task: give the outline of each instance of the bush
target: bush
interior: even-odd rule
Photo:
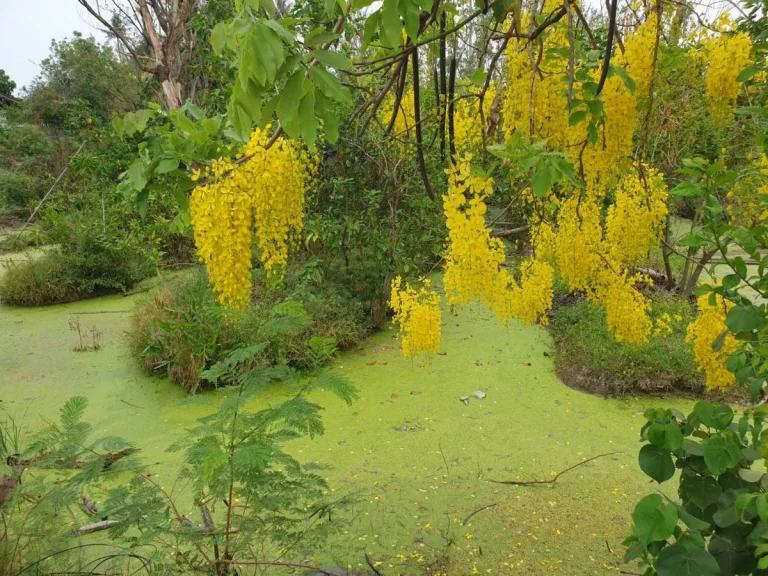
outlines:
[[[232,351],[262,340],[267,343],[258,360],[273,365],[286,364],[299,369],[316,368],[316,351],[320,345],[349,349],[368,334],[371,324],[361,304],[347,295],[343,288],[327,281],[320,284],[309,281],[304,268],[293,268],[280,289],[266,290],[259,271],[255,273],[258,294],[252,307],[242,312],[228,310],[218,305],[201,268],[167,281],[159,292],[137,307],[131,335],[132,346],[147,371],[163,373],[192,394],[205,384],[200,374]],[[219,384],[231,384],[224,379]]]
[[[127,290],[155,271],[155,255],[137,240],[135,236],[93,221],[73,216],[59,220],[48,238],[57,245],[39,258],[9,264],[0,281],[0,301],[10,304],[26,306],[51,304],[75,300],[97,294]]]
[[[644,346],[632,347],[615,341],[607,329],[604,308],[590,305],[585,300],[571,297],[569,302],[556,307],[552,312],[551,329],[556,348],[556,367],[559,377],[569,386],[592,393],[609,396],[631,394],[702,393],[703,383],[689,346],[685,341],[686,326],[695,316],[688,300],[656,297],[652,312],[654,319],[669,314],[671,333],[663,337],[656,335]]]
[[[80,297],[77,290],[69,281],[69,275],[60,258],[56,254],[47,253],[39,258],[6,264],[6,268],[0,279],[0,301],[9,304],[24,306],[36,306],[75,300]]]

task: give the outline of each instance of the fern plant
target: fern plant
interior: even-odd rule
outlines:
[[[66,482],[50,488],[51,478],[41,478],[41,497],[50,511],[40,527],[58,522],[65,531],[51,541],[52,548],[35,550],[35,565],[44,566],[55,552],[58,560],[75,570],[91,569],[98,558],[114,570],[128,562],[153,573],[229,575],[254,573],[270,566],[312,567],[290,559],[298,547],[324,537],[333,527],[334,510],[343,506],[344,500],[328,500],[328,485],[313,466],[301,464],[282,448],[288,440],[324,433],[320,406],[307,398],[309,392],[318,388],[330,391],[349,404],[357,393],[344,379],[325,369],[303,374],[285,365],[271,366],[259,360],[266,344],[257,344],[233,351],[202,375],[213,382],[230,381],[237,384],[218,389],[223,398],[214,413],[199,419],[183,440],[168,447],[171,452],[183,452],[184,466],[178,478],[192,489],[180,496],[165,489],[147,468],[138,465],[128,446],[110,438],[87,444],[90,427],[81,420],[87,402],[82,397],[72,398],[62,410],[61,423],[47,428],[38,436],[29,451],[37,455],[27,464],[67,470]],[[96,552],[83,552],[85,543],[68,543],[74,523],[65,511],[76,503],[80,495],[96,486],[105,491],[105,501],[98,514],[112,544],[119,541],[122,549],[107,559]],[[36,502],[25,502],[21,491],[15,491],[19,513],[37,522]],[[270,404],[254,402],[255,396],[276,387],[284,400]],[[320,366],[322,354],[332,355],[335,345],[317,343],[315,352]],[[200,518],[189,518],[180,512],[187,507],[191,496]],[[106,480],[117,471],[123,474],[119,479]],[[32,556],[26,552],[21,555],[28,561]],[[197,396],[187,401],[200,402]]]

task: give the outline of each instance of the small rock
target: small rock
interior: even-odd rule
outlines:
[[[465,396],[461,396],[463,397],[460,397],[460,401],[464,403],[466,405],[468,405],[469,401],[469,397]]]
[[[404,432],[408,430],[408,429],[406,425],[403,425],[399,427],[393,427],[393,430],[398,431]]]
[[[486,396],[487,395],[483,392],[479,390],[472,393],[473,398],[474,397],[481,400],[485,398]]]
[[[422,392],[420,391],[411,391],[410,394],[411,395],[415,396],[422,395]]]

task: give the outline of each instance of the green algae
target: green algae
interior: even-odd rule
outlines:
[[[443,353],[420,363],[402,358],[394,330],[386,330],[365,341],[358,350],[338,357],[333,369],[346,376],[359,390],[361,398],[348,407],[332,395],[318,394],[315,399],[324,406],[325,436],[295,442],[290,449],[301,459],[331,465],[326,475],[335,495],[353,495],[354,503],[339,517],[333,518],[342,528],[322,549],[302,551],[308,560],[364,571],[366,553],[384,574],[444,573],[595,574],[616,570],[623,552],[620,542],[628,532],[631,509],[640,497],[656,489],[638,469],[639,432],[645,407],[672,405],[686,411],[689,402],[641,399],[605,400],[566,388],[554,375],[549,334],[542,327],[501,326],[481,306],[444,316]],[[86,417],[97,433],[122,436],[142,448],[142,457],[164,481],[171,481],[179,467],[179,457],[164,450],[219,401],[217,393],[206,393],[196,403],[182,403],[184,395],[165,379],[147,376],[132,357],[125,336],[135,298],[116,295],[51,307],[31,309],[0,307],[0,399],[5,410],[22,415],[32,430],[42,418],[53,418],[65,399],[77,393],[90,398]],[[69,330],[69,317],[78,313],[82,325],[103,331],[101,350],[76,353],[77,335]],[[515,487],[490,481],[544,479],[587,457],[616,452],[577,468],[547,487]],[[471,396],[477,389],[487,394],[483,400]],[[463,520],[480,509],[465,526]],[[458,398],[471,397],[465,406]]]

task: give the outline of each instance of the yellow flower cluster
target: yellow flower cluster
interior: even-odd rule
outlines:
[[[626,271],[619,273],[608,267],[599,270],[592,292],[588,292],[589,299],[600,303],[605,307],[607,325],[617,342],[625,342],[631,345],[641,345],[647,341],[653,327],[653,322],[649,316],[650,304],[636,288],[636,283],[647,280],[640,275],[631,275]]]
[[[287,260],[291,235],[301,231],[303,224],[304,198],[315,164],[297,143],[280,138],[269,150],[265,148],[268,138],[267,130],[256,129],[238,155],[249,159],[240,162],[224,159],[215,160],[203,173],[208,182],[193,191],[190,201],[190,210],[195,241],[200,261],[205,263],[211,285],[223,305],[237,309],[245,307],[249,301],[251,292],[252,246],[255,225],[259,258],[269,277],[282,278]]]
[[[649,95],[651,81],[655,73],[653,59],[658,29],[658,18],[652,6],[651,6],[646,19],[626,40],[623,59],[629,75],[635,81],[635,96],[639,99],[646,99]]]
[[[407,358],[416,357],[423,353],[432,354],[440,352],[441,336],[441,324],[442,320],[439,295],[430,289],[430,280],[421,278],[422,286],[418,291],[406,283],[403,288],[402,279],[398,276],[392,282],[391,288],[390,305],[395,314],[394,319],[399,325],[401,333],[401,346],[403,354]]]
[[[548,262],[535,258],[523,263],[521,267],[521,280],[519,285],[513,282],[512,289],[509,295],[512,315],[525,325],[536,323],[547,325],[549,321],[547,313],[552,307],[554,293],[553,289],[554,269]]]
[[[667,313],[664,313],[655,320],[654,325],[653,335],[657,337],[664,338],[669,335],[673,332],[672,323],[673,321],[671,316]]]
[[[658,246],[662,235],[664,222],[667,214],[667,190],[662,177],[657,170],[643,167],[643,178],[635,171],[629,172],[620,181],[616,190],[615,202],[609,206],[607,213],[605,241],[611,256],[612,260],[630,265],[636,264],[654,248]]]
[[[508,272],[502,268],[506,258],[503,243],[499,238],[494,238],[485,222],[486,208],[485,199],[493,193],[493,179],[485,177],[472,175],[470,163],[472,155],[468,154],[447,170],[449,180],[448,193],[442,196],[448,234],[448,241],[445,254],[444,282],[448,305],[466,304],[474,300],[481,300],[496,313],[500,321],[507,321],[511,314],[509,305],[508,290],[511,278]]]
[[[714,27],[719,31],[705,38],[702,43],[706,51],[708,64],[705,77],[707,98],[710,105],[710,113],[715,123],[723,125],[730,121],[732,117],[732,108],[740,89],[741,83],[736,80],[742,69],[754,63],[750,56],[752,45],[750,37],[746,32],[735,33],[729,30],[731,26],[730,18],[725,12],[718,20]]]
[[[380,117],[384,126],[387,126],[391,120],[393,114],[396,114],[394,125],[392,133],[400,139],[405,139],[410,135],[410,131],[414,129],[415,123],[415,115],[414,94],[412,89],[409,88],[403,92],[397,111],[394,110],[395,98],[393,92],[389,91],[380,106]]]
[[[765,208],[765,202],[760,199],[768,197],[768,157],[763,153],[755,169],[761,173],[738,180],[727,194],[727,204],[726,209],[730,218],[735,224],[747,227],[753,227],[760,224],[764,224],[768,218],[768,212]]]
[[[589,288],[596,270],[601,266],[600,255],[600,249],[602,230],[600,219],[600,207],[594,199],[588,197],[584,198],[573,197],[564,201],[558,214],[554,253],[560,273],[571,289],[576,290],[585,290]]]
[[[721,349],[717,353],[712,349],[714,341],[727,329],[724,323],[730,304],[724,301],[719,295],[715,295],[715,304],[710,304],[710,294],[699,296],[697,301],[698,313],[696,320],[688,325],[686,341],[693,343],[693,350],[699,371],[703,373],[707,390],[725,390],[735,385],[735,376],[725,367],[725,362],[730,354],[736,350],[737,344],[735,339],[730,333],[726,335]]]
[[[483,142],[483,133],[484,127],[482,122],[483,118],[487,124],[491,111],[491,107],[496,95],[495,87],[491,85],[486,92],[483,101],[483,116],[479,112],[479,97],[466,97],[456,100],[454,116],[454,135],[456,152],[458,156],[481,149]],[[446,125],[446,134],[448,130]]]

